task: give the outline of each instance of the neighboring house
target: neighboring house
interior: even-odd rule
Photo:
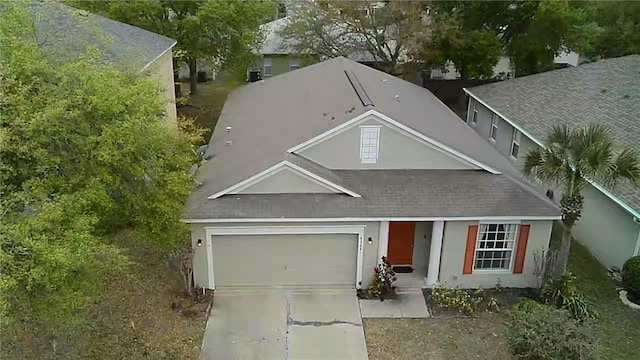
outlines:
[[[257,53],[260,57],[248,68],[249,72],[254,71],[260,71],[262,79],[295,70],[301,67],[312,58],[316,58],[311,54],[304,56],[295,53],[287,46],[283,42],[279,33],[285,26],[290,19],[289,17],[284,17],[265,24],[260,27],[263,32],[265,37]]]
[[[542,146],[553,126],[564,124],[574,127],[595,123],[606,125],[614,131],[617,145],[640,151],[640,76],[640,54],[622,57],[485,85],[464,90],[470,97],[466,122],[517,167],[522,168],[526,153],[536,146]],[[621,267],[625,260],[632,256],[640,254],[640,187],[625,182],[613,189],[594,183],[583,190],[585,202],[583,215],[574,228],[574,236],[590,250],[604,265]],[[553,196],[558,202],[561,194],[550,189]]]
[[[449,80],[460,79],[461,76],[455,67],[453,63],[449,62],[444,68],[435,68],[430,71],[430,79],[436,79]],[[493,69],[493,78],[502,78],[502,79],[514,77],[514,73],[510,59],[506,56],[501,56]],[[554,58],[554,62],[557,67],[577,66],[580,62],[582,60],[578,54],[574,52],[563,52]]]
[[[53,56],[67,57],[80,55],[91,49],[97,49],[105,62],[111,62],[118,66],[142,73],[151,71],[157,79],[159,90],[162,94],[166,107],[165,111],[168,118],[176,120],[176,109],[173,74],[172,49],[177,42],[173,39],[136,27],[55,2],[33,2],[28,6],[34,22],[36,41],[42,46]]]
[[[194,257],[194,283],[208,289],[247,286],[337,286],[359,288],[368,286],[383,255],[395,265],[411,266],[413,274],[398,274],[412,277],[414,286],[432,286],[437,283],[470,288],[494,286],[499,280],[504,287],[536,287],[535,254],[547,250],[553,221],[560,219],[558,207],[521,180],[520,172],[426,89],[361,64],[339,57],[236,89],[227,98],[196,179],[199,184],[188,199],[182,219],[190,225]]]

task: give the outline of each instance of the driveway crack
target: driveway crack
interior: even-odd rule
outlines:
[[[338,320],[337,319],[330,321],[302,321],[291,319],[289,320],[291,321],[290,325],[307,326],[312,326],[316,327],[329,326],[340,324],[345,324],[359,327],[363,326],[361,324],[348,321]]]

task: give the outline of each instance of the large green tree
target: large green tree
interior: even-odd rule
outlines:
[[[640,179],[640,165],[636,151],[630,148],[616,150],[611,131],[605,127],[593,124],[584,128],[571,129],[566,126],[554,127],[546,140],[545,147],[532,149],[526,156],[524,167],[524,174],[542,182],[558,186],[563,190],[560,202],[562,217],[562,221],[564,225],[560,251],[553,275],[556,279],[563,275],[568,259],[571,242],[571,230],[582,214],[584,202],[582,191],[590,180],[609,187],[615,187],[620,181],[630,181],[637,184]]]
[[[593,48],[587,55],[608,58],[640,53],[640,2],[636,1],[595,1],[584,5],[589,13],[591,19],[599,26]]]
[[[493,67],[503,54],[509,57],[517,75],[524,75],[552,69],[554,65],[554,57],[565,51],[582,51],[589,49],[595,35],[595,26],[584,7],[565,1],[541,0],[543,1],[440,1],[432,2],[430,6],[430,21],[427,31],[417,39],[417,44],[414,48],[415,58],[428,65],[443,66],[450,60],[460,71],[463,77],[491,77]]]
[[[223,69],[230,70],[245,68],[253,58],[251,50],[262,41],[260,26],[266,20],[271,18],[276,10],[276,2],[255,0],[137,0],[128,1],[114,0],[99,1],[68,0],[70,5],[96,13],[176,39],[177,43],[175,50],[176,60],[183,60],[189,65],[191,94],[197,93],[197,59],[207,59],[216,71]],[[179,62],[175,60],[174,64],[177,70]]]
[[[179,220],[182,206],[193,184],[186,171],[195,160],[192,148],[198,136],[183,131],[164,118],[162,95],[154,76],[127,72],[101,62],[102,55],[89,51],[75,59],[65,59],[34,41],[33,25],[29,13],[17,3],[0,4],[0,292],[0,324],[3,331],[10,325],[32,324],[46,331],[68,327],[82,320],[83,310],[96,292],[96,278],[127,265],[118,249],[103,240],[103,235],[128,224],[147,232],[150,246],[184,246],[184,226]]]

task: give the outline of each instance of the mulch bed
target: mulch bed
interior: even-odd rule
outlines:
[[[472,296],[477,295],[482,296],[482,300],[478,305],[478,312],[486,311],[489,303],[492,298],[496,300],[499,307],[499,311],[507,310],[520,301],[527,298],[534,299],[537,293],[535,289],[525,288],[504,288],[500,289],[471,289],[467,290]],[[441,308],[433,299],[431,295],[432,289],[423,289],[423,294],[428,310],[432,317],[444,318],[461,317],[468,317],[468,315],[453,309],[449,309]]]

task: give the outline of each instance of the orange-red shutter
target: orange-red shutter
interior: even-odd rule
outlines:
[[[478,225],[472,225],[468,227],[467,241],[466,246],[465,255],[463,269],[463,274],[471,274],[473,269],[473,264],[475,249],[478,230]]]
[[[525,257],[527,245],[530,229],[530,225],[520,225],[520,227],[517,244],[513,273],[517,274],[521,274],[523,271]]]

